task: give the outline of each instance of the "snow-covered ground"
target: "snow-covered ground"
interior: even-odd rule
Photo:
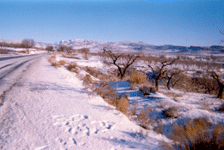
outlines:
[[[4,96],[4,104],[0,108],[0,116],[1,120],[0,125],[0,145],[1,149],[34,149],[38,150],[53,149],[66,149],[70,150],[77,149],[156,149],[160,148],[159,143],[162,140],[167,140],[165,136],[157,134],[153,131],[145,131],[139,126],[132,122],[123,114],[107,104],[99,95],[88,95],[88,93],[82,84],[82,81],[73,74],[63,67],[59,68],[55,68],[47,61],[47,57],[42,57],[27,67],[22,71],[22,75],[16,81],[15,85]],[[3,79],[7,81],[7,77]]]
[[[137,105],[138,107],[137,113],[143,108],[148,107],[152,108],[148,116],[155,119],[152,123],[151,130],[146,130],[139,126],[135,120],[131,120],[125,115],[117,110],[112,106],[106,103],[99,95],[93,94],[89,94],[88,90],[83,86],[82,81],[75,73],[67,70],[65,66],[55,68],[48,61],[49,56],[45,56],[35,60],[22,68],[1,79],[5,83],[9,83],[13,80],[13,86],[9,89],[1,96],[4,100],[3,104],[0,108],[0,148],[5,150],[12,149],[34,149],[38,150],[65,149],[71,150],[76,149],[89,149],[93,150],[106,149],[112,150],[135,149],[150,149],[154,150],[161,149],[160,141],[172,142],[166,137],[173,123],[182,123],[194,118],[207,116],[212,123],[224,123],[224,114],[215,110],[221,104],[221,100],[217,99],[214,95],[191,93],[180,91],[176,89],[172,89],[168,92],[163,86],[159,92],[145,96],[137,89],[131,90],[129,81],[115,81],[110,83],[116,90],[118,94],[127,93],[132,108]],[[57,61],[64,60],[69,63],[75,62],[80,66],[85,66],[94,67],[106,71],[111,68],[106,65],[96,56],[92,56],[87,60],[80,54],[79,59],[65,58],[60,55],[55,56]],[[171,107],[175,105],[178,109],[179,117],[170,119],[164,117],[162,113],[164,109]],[[163,134],[158,133],[152,129],[160,123],[163,127]],[[82,69],[82,73],[87,74]]]
[[[190,119],[202,118],[207,117],[212,124],[220,123],[224,123],[224,114],[217,111],[219,107],[224,101],[217,98],[216,99],[216,95],[193,93],[187,92],[172,88],[169,92],[165,87],[161,86],[160,91],[154,94],[152,92],[149,96],[145,96],[137,89],[131,89],[131,84],[127,81],[114,81],[110,83],[119,95],[126,93],[128,96],[131,109],[137,106],[137,114],[144,108],[149,107],[153,109],[149,113],[149,117],[154,119],[150,128],[153,133],[152,129],[155,127],[158,127],[159,124],[163,126],[163,135],[167,136],[174,123],[181,124],[187,123]],[[100,70],[106,70],[110,69],[107,65],[103,64],[99,57],[95,56],[90,57],[88,60],[83,59],[81,55],[77,55],[80,59],[64,58],[57,54],[56,60],[64,60],[68,62],[76,62],[79,66],[83,66],[94,67]],[[164,110],[171,107],[177,107],[177,118],[166,118],[163,113]],[[141,67],[144,64],[140,63]],[[138,122],[132,121],[136,124]],[[163,138],[164,140],[167,138]],[[155,148],[158,149],[159,147]]]

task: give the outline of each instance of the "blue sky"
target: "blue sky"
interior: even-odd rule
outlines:
[[[0,0],[0,39],[17,40],[21,40],[25,38],[30,38],[36,41],[51,42],[74,39],[87,39],[97,41],[113,42],[114,41],[142,41],[150,44],[159,45],[169,44],[191,46],[189,45],[200,46],[207,46],[224,44],[219,41],[224,40],[224,35],[219,32],[219,29],[224,30],[224,0],[81,0],[14,0]]]

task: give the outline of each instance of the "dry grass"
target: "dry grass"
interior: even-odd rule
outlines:
[[[66,64],[66,61],[63,60],[59,60],[61,61],[58,61],[58,65],[61,65],[59,66],[64,65]]]
[[[27,53],[27,51],[26,50],[23,50],[19,51],[19,53]]]
[[[76,69],[77,65],[78,67],[77,63],[73,62],[74,63],[70,63],[67,67],[68,70],[74,72],[78,71]]]
[[[150,107],[146,107],[142,109],[141,109],[137,117],[137,121],[139,122],[140,126],[144,128],[145,129],[149,129],[149,126],[152,122],[153,118],[149,118],[148,115],[151,110],[152,112],[152,108]]]
[[[169,107],[168,109],[163,110],[163,115],[167,118],[178,118],[179,114],[178,112],[178,108],[175,106],[171,106],[173,107]]]
[[[88,74],[84,76],[83,81],[83,85],[87,87],[89,85],[93,83],[93,81],[90,75],[89,76]]]
[[[176,144],[172,145],[173,149],[190,150],[203,150],[220,150],[224,148],[224,140],[223,142],[224,136],[224,125],[222,124],[218,124],[213,126],[209,123],[208,118],[197,118],[199,119],[194,119],[187,123],[183,126],[175,124],[173,125],[172,132],[170,136],[174,141],[175,143]],[[163,147],[167,149],[169,148]]]
[[[142,84],[145,82],[147,82],[147,75],[145,73],[141,72],[137,71],[139,72],[132,72],[130,75],[129,80],[131,83]]]
[[[57,67],[58,66],[55,55],[51,56],[48,60],[51,64],[53,66]]]
[[[128,101],[128,97],[129,96],[125,95],[120,98],[118,103],[116,107],[118,110],[125,114],[128,114],[129,105]]]
[[[164,129],[162,124],[160,123],[158,123],[157,126],[156,126],[152,129],[158,133],[163,134],[163,129]]]
[[[4,49],[0,48],[0,54],[8,54],[8,51]]]
[[[158,102],[161,108],[166,108],[166,107],[168,103],[168,102],[160,100],[158,100]]]
[[[82,67],[82,69],[89,73],[91,75],[97,78],[101,78],[100,77],[102,74],[99,69],[92,67],[91,67],[85,66],[87,67]]]
[[[135,104],[134,108],[130,111],[130,116],[135,116],[137,113],[138,104]]]

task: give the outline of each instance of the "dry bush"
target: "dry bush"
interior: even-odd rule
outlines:
[[[59,60],[61,61],[58,61],[58,65],[61,65],[59,66],[64,65],[66,64],[66,61],[63,60]]]
[[[145,129],[149,129],[149,125],[152,123],[152,119],[149,118],[148,115],[151,110],[152,112],[152,108],[150,107],[146,107],[142,109],[141,109],[137,117],[137,121],[139,122],[140,126],[144,128]]]
[[[130,74],[129,81],[133,83],[140,84],[144,84],[142,83],[147,82],[147,75],[144,73],[137,71],[139,72],[133,72]]]
[[[138,104],[135,104],[134,108],[130,111],[130,116],[135,116],[137,112]]]
[[[67,67],[67,68],[69,71],[73,71],[76,72],[76,67],[78,66],[77,63],[73,62],[74,63],[70,63]]]
[[[128,96],[126,95],[122,95],[124,96],[120,97],[119,101],[116,107],[118,110],[125,114],[128,114],[129,105],[128,100]]]
[[[1,48],[0,49],[0,54],[8,54],[8,51]]]
[[[52,67],[53,66],[57,67],[58,65],[56,59],[56,57],[54,55],[52,56],[47,60],[51,63]]]
[[[173,107],[169,107],[168,109],[163,110],[163,115],[167,118],[178,118],[179,114],[178,112],[178,108],[175,106],[171,106]]]
[[[156,92],[155,88],[151,87],[143,86],[144,87],[140,87],[139,90],[145,95],[150,95],[150,93],[155,93]]]
[[[163,129],[164,129],[162,124],[160,123],[158,123],[157,126],[156,126],[152,129],[158,133],[162,134],[163,133]]]
[[[203,150],[222,150],[224,147],[224,140],[223,142],[224,136],[224,125],[222,124],[213,125],[213,126],[209,123],[208,118],[197,118],[199,119],[194,119],[187,123],[183,126],[175,124],[173,125],[171,134],[170,135],[171,139],[174,140],[175,144],[173,145],[173,149],[190,150]]]
[[[27,53],[27,51],[26,50],[23,50],[19,51],[19,53]]]
[[[101,71],[96,68],[85,66],[87,67],[82,67],[83,71],[84,70],[93,76],[97,78],[101,75],[103,74],[100,72]]]
[[[218,111],[224,113],[224,102],[223,102],[218,109]]]
[[[113,103],[114,98],[115,99],[118,99],[119,98],[116,93],[114,89],[113,89],[109,83],[100,83],[95,87],[94,92],[95,92],[103,98],[107,100],[105,101],[109,101],[109,104],[111,104],[115,106],[117,105]]]
[[[83,79],[83,85],[88,86],[88,85],[93,83],[93,81],[90,75],[86,74],[84,78]]]
[[[160,100],[157,102],[159,103],[161,108],[165,108],[167,106],[168,102]]]

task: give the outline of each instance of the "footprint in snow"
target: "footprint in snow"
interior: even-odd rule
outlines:
[[[91,117],[86,115],[83,115],[77,114],[67,118],[62,115],[57,115],[52,117],[53,120],[55,121],[53,125],[56,126],[57,126],[63,131],[68,134],[69,135],[67,135],[69,139],[65,140],[67,139],[62,140],[61,138],[58,138],[57,141],[64,146],[67,145],[74,144],[80,146],[80,145],[84,145],[86,144],[81,141],[78,140],[82,138],[82,137],[86,137],[98,134],[99,133],[103,133],[109,130],[113,130],[115,125],[114,123],[107,121],[106,120],[102,121],[91,120]],[[70,144],[67,143],[68,140]]]

